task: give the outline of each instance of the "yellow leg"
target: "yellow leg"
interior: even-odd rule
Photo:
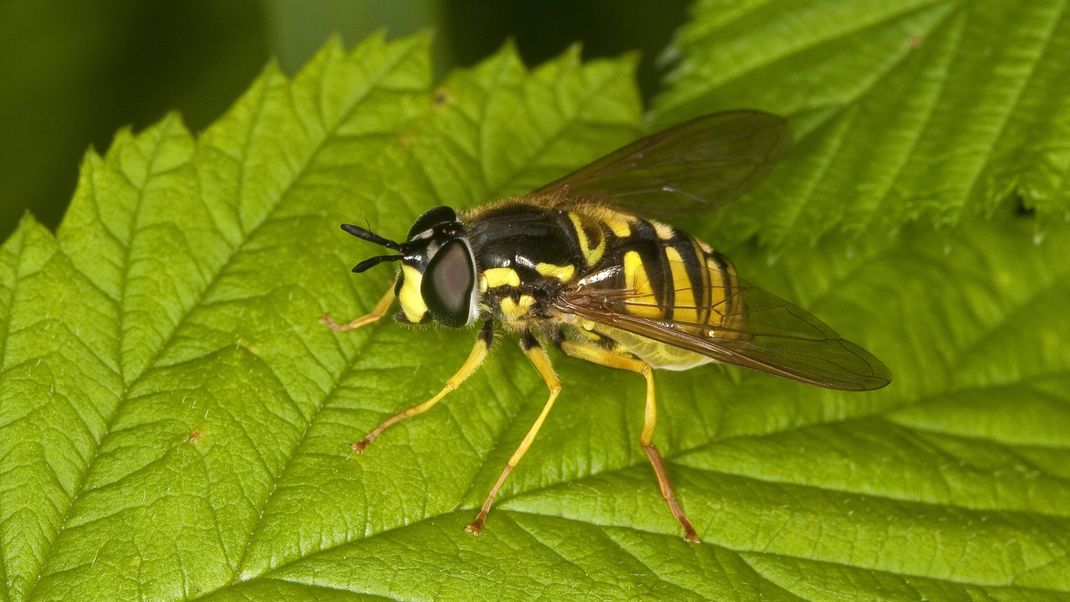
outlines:
[[[656,412],[655,391],[651,366],[646,362],[604,349],[598,345],[568,340],[561,342],[561,350],[573,357],[608,367],[626,370],[642,374],[646,380],[647,390],[643,429],[640,436],[640,443],[654,470],[660,487],[661,493],[673,515],[682,527],[689,542],[698,543],[700,539],[676,498],[661,456],[652,440],[656,421]]]
[[[561,390],[560,382],[547,354],[530,333],[526,333],[521,339],[521,346],[527,356],[545,382],[549,390],[549,396],[541,412],[518,447],[508,461],[487,496],[475,520],[466,527],[466,531],[475,535],[479,535],[490,508],[499,490],[512,470],[519,462],[533,442],[550,411]]]
[[[352,444],[352,449],[359,454],[388,428],[398,422],[414,415],[422,413],[430,409],[449,393],[455,390],[479,368],[485,359],[493,340],[493,332],[492,323],[488,321],[484,325],[479,334],[477,340],[465,362],[455,374],[447,380],[446,384],[436,395],[424,402],[392,416],[381,423],[362,439]]]
[[[377,303],[369,314],[356,318],[348,323],[340,324],[336,323],[328,313],[320,317],[320,322],[336,332],[354,330],[379,320],[385,315],[393,303],[395,298],[394,287],[392,284],[388,290]]]

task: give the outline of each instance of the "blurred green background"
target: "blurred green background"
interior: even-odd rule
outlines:
[[[656,60],[686,16],[687,0],[647,2],[640,0],[551,0],[521,2],[421,0],[204,0],[157,2],[129,0],[0,0],[0,182],[0,238],[6,239],[26,209],[51,228],[57,225],[73,192],[82,155],[89,146],[105,150],[116,130],[127,125],[141,129],[176,108],[195,132],[206,127],[234,101],[272,56],[292,75],[333,32],[350,45],[380,28],[395,36],[431,28],[436,34],[436,68],[440,76],[455,67],[473,64],[512,37],[529,66],[561,53],[571,42],[582,42],[585,58],[616,56],[632,50],[641,50],[640,85],[648,97],[656,90],[659,77]]]

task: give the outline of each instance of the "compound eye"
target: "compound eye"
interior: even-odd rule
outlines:
[[[424,273],[421,285],[421,294],[430,312],[439,323],[453,327],[463,326],[468,322],[472,306],[476,276],[474,261],[466,243],[460,240],[453,240],[443,245],[431,259]]]

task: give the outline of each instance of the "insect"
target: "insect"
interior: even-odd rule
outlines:
[[[444,205],[428,210],[414,222],[404,242],[394,242],[358,226],[343,224],[344,231],[397,253],[366,258],[351,270],[360,273],[382,262],[401,262],[394,284],[369,314],[341,325],[325,314],[320,321],[338,332],[360,328],[385,316],[396,299],[401,305],[396,320],[411,324],[437,323],[451,328],[481,325],[468,358],[435,396],[386,419],[352,447],[359,453],[394,424],[430,409],[467,379],[483,364],[495,336],[495,325],[518,336],[521,347],[550,390],[541,412],[506,464],[467,531],[479,535],[498,490],[532,444],[562,388],[544,346],[553,344],[570,357],[643,375],[646,383],[645,414],[639,442],[655,473],[664,500],[690,542],[700,539],[677,499],[653,437],[657,414],[653,369],[685,370],[711,362],[732,364],[823,387],[862,391],[884,387],[892,374],[874,355],[847,341],[809,313],[740,279],[731,262],[704,242],[660,220],[712,212],[756,185],[791,145],[791,127],[779,116],[757,111],[730,111],[697,118],[641,139],[531,193],[459,213]]]

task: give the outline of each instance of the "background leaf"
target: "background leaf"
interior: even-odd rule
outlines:
[[[688,546],[666,510],[637,441],[642,420],[640,379],[555,356],[566,390],[529,455],[509,479],[480,539],[461,531],[545,399],[544,386],[512,343],[499,344],[486,368],[435,410],[393,429],[360,457],[348,445],[387,415],[430,396],[464,358],[474,332],[376,326],[336,336],[315,322],[320,313],[366,312],[390,281],[385,267],[355,278],[347,268],[374,250],[337,230],[340,221],[364,221],[387,236],[400,236],[421,209],[444,202],[460,208],[528,189],[637,136],[641,114],[630,59],[581,64],[573,51],[529,73],[509,48],[431,89],[426,36],[388,42],[373,37],[348,53],[331,43],[291,82],[270,67],[222,119],[195,139],[174,116],[139,134],[121,133],[105,156],[87,155],[74,201],[56,237],[27,218],[0,251],[0,569],[6,598],[455,598],[950,598],[1045,599],[1070,593],[1068,361],[1066,350],[1069,236],[1057,223],[1037,242],[1029,217],[968,224],[952,236],[913,225],[899,239],[846,240],[835,236],[770,266],[763,249],[747,241],[729,249],[745,277],[811,309],[889,363],[897,379],[890,388],[864,396],[816,389],[730,368],[657,374],[661,409],[657,436],[681,498],[706,543]]]
[[[962,223],[964,217],[990,214],[1006,198],[1017,195],[1046,222],[1067,218],[1067,179],[1070,172],[1070,97],[1063,92],[1070,73],[1070,15],[1065,1],[1028,3],[931,0],[844,3],[833,0],[791,2],[700,0],[667,56],[677,60],[667,88],[655,104],[656,122],[662,126],[719,109],[751,106],[794,117],[798,141],[794,160],[744,209],[723,215],[732,223],[719,231],[740,237],[758,233],[772,248],[812,241],[831,229],[844,230],[860,236],[886,235],[921,217],[938,224]]]

